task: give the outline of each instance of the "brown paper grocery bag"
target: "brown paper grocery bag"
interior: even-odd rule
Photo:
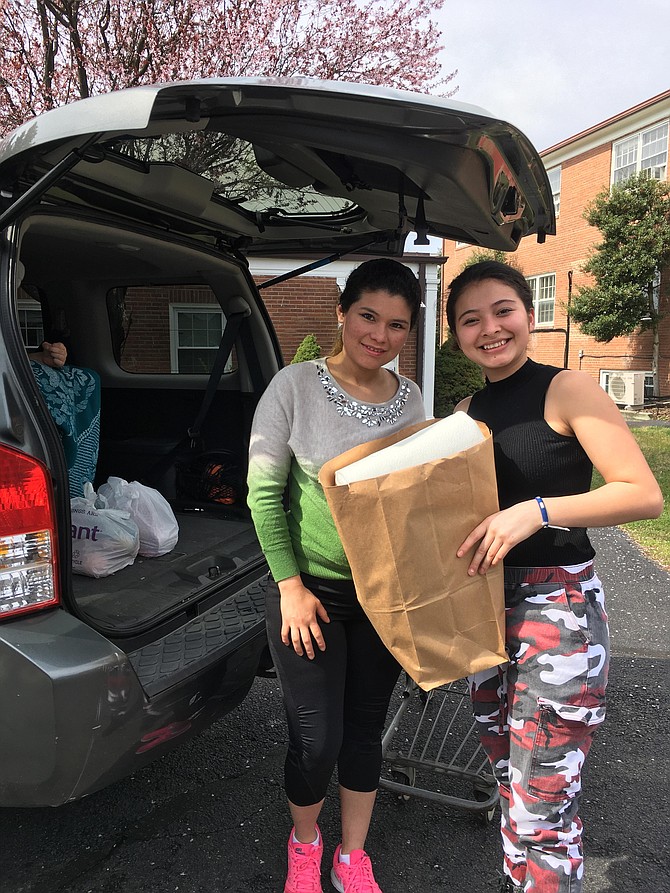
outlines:
[[[335,485],[335,471],[436,422],[432,420],[406,428],[388,437],[366,443],[334,458],[322,467],[319,477],[347,556],[360,603],[381,638],[411,678],[425,691],[506,661],[503,578],[501,564],[484,575],[468,576],[469,556],[456,558],[457,547],[482,519],[498,509],[492,439],[486,426],[480,424],[486,440],[453,456],[343,486]]]

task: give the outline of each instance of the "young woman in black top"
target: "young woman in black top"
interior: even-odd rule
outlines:
[[[581,771],[594,734],[604,718],[608,660],[608,633],[603,591],[592,565],[594,554],[586,528],[608,526],[660,515],[663,505],[661,491],[617,407],[588,374],[537,364],[528,358],[529,338],[534,326],[533,296],[523,275],[506,265],[488,260],[465,269],[451,284],[447,307],[448,322],[461,350],[484,370],[486,387],[455,407],[488,424],[493,435],[500,510],[477,525],[458,550],[460,558],[476,546],[467,572],[482,573],[502,561],[505,568],[506,638],[509,664],[472,676],[470,684],[476,720],[501,793],[504,864],[503,890],[531,893],[580,893],[583,879],[582,826],[577,813],[581,788]],[[590,490],[593,465],[605,479],[602,487]]]

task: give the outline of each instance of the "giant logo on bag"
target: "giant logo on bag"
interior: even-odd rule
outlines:
[[[82,526],[78,526],[72,523],[71,527],[72,539],[77,540],[85,539],[89,540],[96,541],[100,532],[100,528],[96,525],[92,527]]]

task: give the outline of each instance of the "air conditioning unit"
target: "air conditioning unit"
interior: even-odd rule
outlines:
[[[615,403],[627,406],[640,406],[644,404],[644,394],[645,372],[639,371],[623,371],[610,373],[607,385],[607,392]]]

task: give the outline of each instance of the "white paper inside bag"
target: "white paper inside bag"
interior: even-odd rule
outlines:
[[[335,474],[335,485],[344,485],[360,480],[368,479],[450,456],[476,445],[484,440],[484,435],[475,420],[465,413],[459,411],[400,441],[340,469]]]

